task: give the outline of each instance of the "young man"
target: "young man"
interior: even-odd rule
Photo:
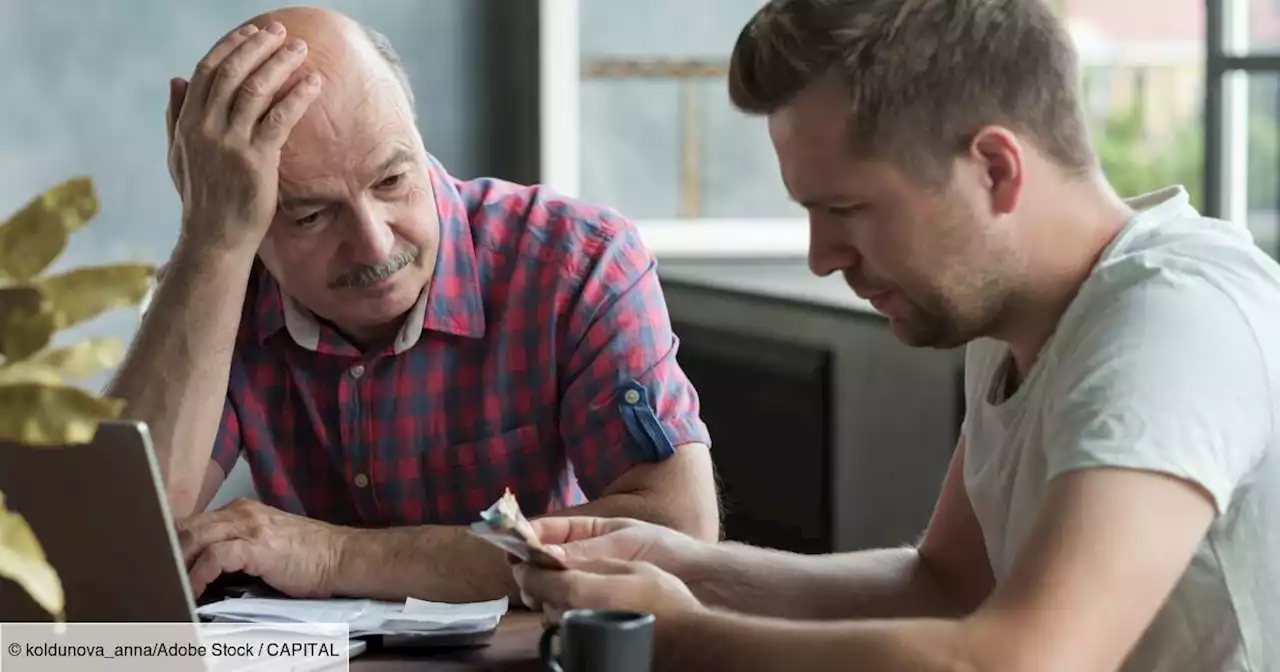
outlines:
[[[681,370],[654,263],[632,226],[616,213],[565,199],[546,190],[490,180],[458,181],[428,154],[414,122],[412,95],[398,59],[384,40],[340,14],[295,7],[255,18],[224,38],[199,63],[191,80],[171,83],[169,165],[183,202],[182,234],[131,350],[108,393],[127,400],[127,414],[149,424],[195,592],[223,573],[245,571],[292,595],[342,595],[463,601],[516,593],[503,553],[467,533],[466,526],[510,487],[527,511],[641,517],[712,541],[718,537],[718,510],[705,427],[698,417],[698,396]],[[248,461],[262,499],[202,513],[240,454]]]
[[[854,291],[877,305],[902,341],[921,347],[966,346],[967,417],[933,517],[919,546],[816,557],[698,541],[642,523],[581,518],[538,521],[539,533],[569,559],[572,570],[554,573],[519,564],[516,574],[527,600],[552,608],[626,607],[658,614],[658,659],[668,669],[799,670],[1265,670],[1280,658],[1280,450],[1276,414],[1280,375],[1280,270],[1239,226],[1199,216],[1180,187],[1123,201],[1110,188],[1090,147],[1080,106],[1077,63],[1068,37],[1048,6],[1034,0],[774,0],[743,29],[731,59],[730,94],[739,109],[765,115],[788,191],[810,211],[810,264],[815,274],[841,273]]]

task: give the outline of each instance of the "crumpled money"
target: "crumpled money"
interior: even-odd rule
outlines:
[[[543,546],[532,526],[523,514],[515,497],[508,488],[500,499],[480,514],[482,520],[472,523],[470,528],[471,533],[489,542],[508,553],[525,561],[550,569],[566,569],[567,567],[561,559],[545,551]]]

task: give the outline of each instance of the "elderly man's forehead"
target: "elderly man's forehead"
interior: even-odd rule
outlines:
[[[293,130],[282,149],[281,176],[300,181],[335,178],[341,175],[358,176],[362,179],[376,179],[379,168],[389,157],[391,145],[413,149],[417,146],[416,129],[411,114],[406,110],[394,81],[370,81],[362,83],[350,83],[345,91],[316,100]]]
[[[374,72],[344,72],[336,75],[322,75],[323,89],[296,125],[284,149],[288,152],[295,139],[316,140],[328,143],[358,141],[365,135],[376,137],[413,124],[412,114],[394,77]]]

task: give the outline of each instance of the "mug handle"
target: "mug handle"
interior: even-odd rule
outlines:
[[[552,672],[563,672],[563,669],[553,656],[551,648],[555,637],[559,632],[561,623],[555,622],[546,627],[540,638],[539,645],[539,656],[546,669]]]

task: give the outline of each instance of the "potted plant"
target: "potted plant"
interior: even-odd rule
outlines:
[[[71,383],[117,365],[125,354],[125,345],[117,339],[94,338],[63,347],[52,347],[54,334],[113,309],[138,304],[148,291],[155,270],[153,265],[121,264],[85,267],[58,274],[42,275],[64,249],[71,234],[88,223],[98,211],[98,201],[90,178],[78,177],[55,186],[32,200],[0,226],[0,442],[38,450],[92,442],[99,421],[117,418],[124,407],[121,401],[96,395]],[[59,622],[64,612],[64,593],[55,568],[50,566],[37,538],[20,512],[7,510],[0,491],[0,580],[14,581]]]

